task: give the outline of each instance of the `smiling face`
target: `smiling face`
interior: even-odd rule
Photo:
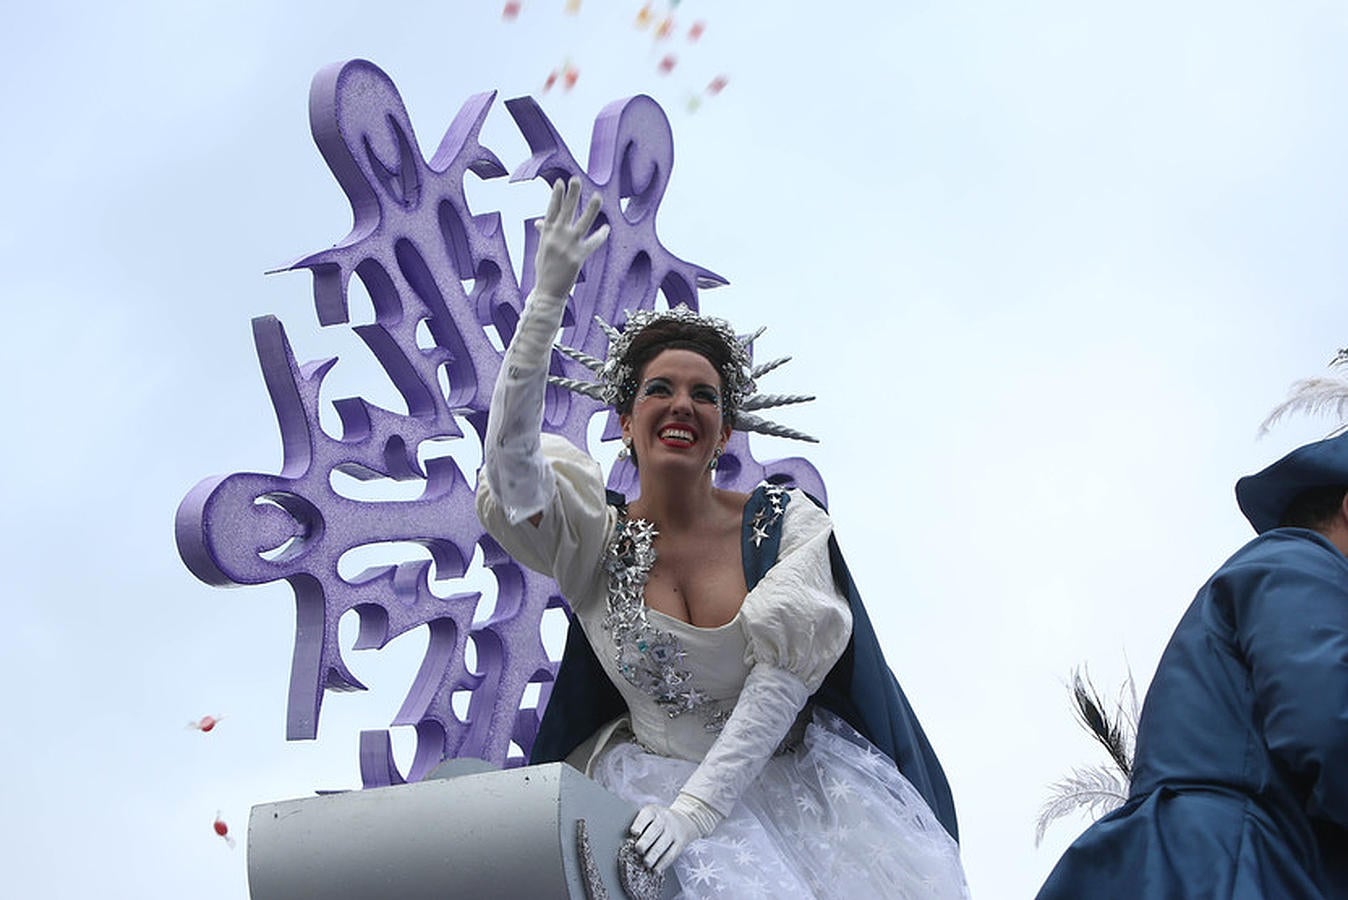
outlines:
[[[671,466],[695,472],[705,472],[717,449],[722,448],[730,436],[731,425],[723,420],[721,398],[722,387],[720,375],[708,359],[691,349],[671,348],[660,352],[647,363],[639,377],[631,413],[620,416],[624,438],[631,438],[632,448],[644,472],[655,466]]]

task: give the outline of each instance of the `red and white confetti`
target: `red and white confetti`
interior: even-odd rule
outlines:
[[[232,850],[235,846],[235,841],[233,837],[229,835],[229,829],[227,824],[223,819],[221,814],[218,810],[212,825],[215,834],[222,838]]]
[[[685,96],[688,113],[696,112],[706,101],[722,92],[729,81],[725,75],[717,75],[699,91],[694,85],[703,77],[696,70],[702,67],[697,55],[706,52],[701,48],[686,47],[686,59],[671,51],[669,42],[662,49],[658,45],[680,34],[688,45],[700,44],[708,29],[707,20],[686,18],[676,22],[676,14],[681,8],[681,0],[643,0],[637,8],[632,23],[635,29],[649,33],[651,55],[656,73],[663,77],[672,76],[677,68],[681,77],[671,79],[671,87]],[[545,94],[557,89],[569,92],[577,85],[581,69],[569,59],[564,64],[551,69],[542,81],[540,93]],[[521,0],[506,0],[501,8],[502,19],[513,23],[522,16],[524,4]],[[560,6],[567,15],[581,17],[583,0],[561,0]],[[193,727],[206,731],[211,730],[194,723]]]
[[[223,717],[219,715],[204,715],[200,719],[191,721],[187,725],[188,728],[200,731],[204,733],[211,732],[219,723]]]

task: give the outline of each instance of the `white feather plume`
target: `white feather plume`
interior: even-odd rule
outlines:
[[[1348,427],[1348,379],[1332,377],[1312,377],[1297,381],[1290,388],[1288,398],[1272,410],[1259,427],[1259,437],[1265,435],[1277,422],[1292,414],[1325,415],[1330,413],[1341,422],[1330,434],[1337,433]]]
[[[1041,809],[1036,823],[1035,846],[1039,846],[1048,827],[1051,823],[1076,810],[1084,810],[1095,820],[1122,805],[1127,799],[1128,785],[1114,767],[1095,766],[1082,769],[1074,768],[1071,775],[1050,786],[1050,796]]]

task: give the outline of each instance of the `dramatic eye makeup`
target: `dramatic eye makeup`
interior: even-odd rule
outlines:
[[[640,388],[640,399],[653,396],[670,396],[674,393],[672,386],[668,380],[662,377],[653,377],[645,382]],[[690,395],[695,402],[706,403],[720,407],[720,395],[718,390],[710,385],[700,384],[691,388]]]
[[[665,379],[656,377],[646,381],[642,387],[642,396],[659,396],[668,395],[671,391],[669,383]]]

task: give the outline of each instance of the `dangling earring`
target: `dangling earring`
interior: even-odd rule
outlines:
[[[622,437],[622,445],[617,452],[616,457],[617,460],[626,460],[631,454],[632,437]]]
[[[712,459],[708,462],[708,471],[714,472],[717,468],[719,460],[723,453],[723,449],[721,447],[717,447],[714,451]]]

